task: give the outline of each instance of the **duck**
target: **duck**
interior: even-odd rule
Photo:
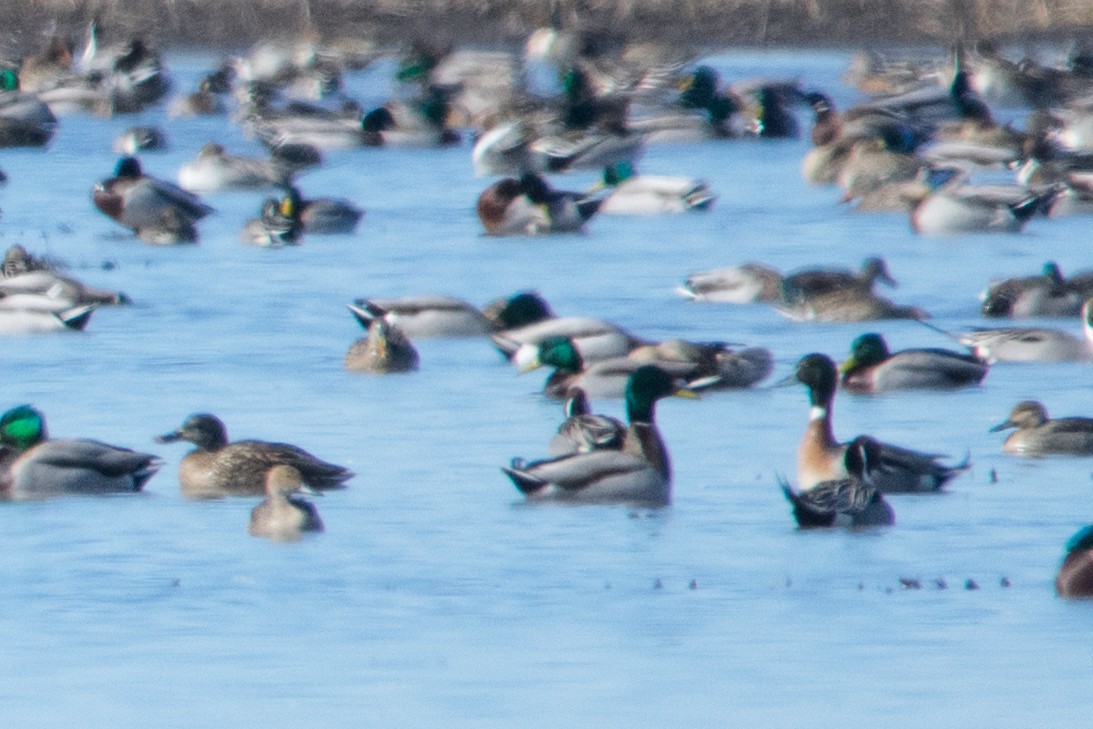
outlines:
[[[624,398],[629,375],[646,364],[654,364],[686,384],[690,389],[727,388],[747,388],[769,375],[772,360],[768,351],[756,348],[735,353],[721,344],[704,344],[676,341],[663,345],[657,344],[635,350],[629,355],[585,363],[572,340],[567,337],[549,337],[536,344],[524,344],[514,358],[522,374],[547,365],[555,368],[544,385],[543,392],[548,398],[565,399],[572,388],[579,387],[591,397],[604,398]]]
[[[1040,456],[1048,454],[1093,455],[1093,418],[1081,417],[1049,418],[1047,410],[1043,404],[1034,400],[1025,400],[1014,405],[1007,420],[992,427],[990,432],[998,432],[1013,428],[1014,432],[1007,436],[1002,449],[1005,453],[1028,456]]]
[[[62,304],[62,308],[69,308],[79,305],[93,304],[98,305],[121,305],[130,304],[131,300],[125,293],[89,286],[73,278],[48,270],[28,270],[28,271],[0,278],[0,308],[6,308],[11,304],[21,305],[16,302],[26,296],[46,297]]]
[[[842,388],[848,392],[861,393],[875,393],[905,389],[950,389],[979,384],[989,371],[988,363],[971,354],[936,348],[910,348],[891,353],[881,333],[871,332],[858,336],[850,346],[850,355],[840,366]]]
[[[360,298],[353,302],[362,312],[377,308],[385,312],[384,317],[411,339],[425,338],[485,336],[495,329],[493,322],[473,304],[458,297],[442,295],[418,295],[393,298]]]
[[[344,367],[349,370],[381,374],[415,371],[419,365],[419,356],[417,350],[399,327],[389,321],[384,310],[372,303],[362,307],[350,304],[348,308],[357,320],[367,331],[367,335],[352,344],[344,357]]]
[[[801,299],[793,303],[783,303],[775,306],[776,311],[792,321],[841,322],[856,322],[897,319],[913,319],[920,320],[929,318],[929,313],[919,307],[897,304],[886,298],[867,291],[851,289],[843,289],[829,292]]]
[[[243,243],[259,247],[274,248],[298,245],[302,242],[303,229],[291,199],[286,197],[280,200],[271,197],[265,199],[258,217],[248,220],[241,231],[240,238]]]
[[[1072,317],[1080,312],[1084,299],[1093,294],[1093,275],[1087,272],[1079,274],[1071,279],[1065,279],[1056,261],[1049,261],[1044,264],[1040,275],[1034,276],[1011,277],[991,284],[980,296],[982,303],[981,312],[985,317]]]
[[[472,167],[476,177],[504,175],[518,177],[526,173],[557,173],[580,169],[600,169],[619,162],[635,163],[644,153],[647,135],[639,133],[609,133],[585,131],[562,134],[538,134],[530,123],[518,120],[496,125],[479,136],[472,149]]]
[[[299,469],[287,464],[278,464],[269,469],[265,477],[266,498],[252,509],[247,531],[252,536],[269,538],[276,541],[296,541],[308,532],[324,532],[324,525],[315,506],[295,494],[320,494],[306,486]]]
[[[139,492],[164,463],[159,457],[89,439],[53,439],[48,436],[44,414],[30,405],[21,405],[7,411],[0,418],[0,490],[7,498],[18,499],[40,498],[65,494],[98,494]]]
[[[286,171],[269,158],[257,158],[231,154],[219,143],[207,142],[198,151],[194,158],[184,163],[178,171],[177,182],[180,187],[193,193],[203,193],[247,189],[264,189],[283,184],[286,178]]]
[[[620,450],[625,442],[626,425],[616,418],[592,413],[587,394],[581,387],[573,387],[568,391],[564,405],[565,418],[548,444],[548,451],[553,456],[597,450]]]
[[[975,356],[992,364],[999,361],[1014,362],[1049,362],[1090,361],[1093,357],[1088,343],[1064,330],[1046,327],[1008,327],[986,328],[978,327],[951,335],[958,341],[969,348]]]
[[[771,303],[780,301],[782,297],[782,274],[774,268],[760,262],[747,262],[737,266],[727,266],[689,274],[682,285],[676,288],[676,292],[689,300],[701,302],[742,304],[755,303]]]
[[[10,308],[0,307],[0,334],[32,334],[58,332],[80,332],[85,329],[96,306],[94,304],[58,307],[56,300],[37,295],[33,300],[22,299],[19,306]]]
[[[186,440],[197,447],[181,459],[179,467],[179,483],[184,495],[191,498],[216,498],[228,496],[254,496],[264,494],[266,474],[271,467],[281,464],[291,465],[299,471],[304,482],[313,489],[323,490],[344,488],[346,481],[354,475],[349,469],[319,459],[307,451],[292,444],[254,440],[229,441],[226,428],[222,420],[211,413],[197,413],[187,417],[177,430],[155,437],[156,442],[163,444]]]
[[[870,256],[863,260],[858,272],[842,269],[821,267],[800,269],[784,276],[781,281],[781,297],[785,303],[792,305],[806,300],[833,292],[854,291],[872,294],[877,281],[893,288],[898,287],[898,282],[890,274],[886,261],[881,256]]]
[[[40,256],[32,254],[23,246],[19,244],[11,244],[6,251],[0,269],[0,279],[9,279],[27,273],[39,271],[52,272],[62,267],[64,263],[50,256]]]
[[[227,109],[220,93],[215,90],[218,86],[216,79],[208,76],[200,80],[197,90],[172,99],[167,108],[168,118],[181,118],[203,116],[218,116],[226,114]]]
[[[16,71],[10,68],[0,68],[0,147],[45,147],[52,141],[58,126],[58,119],[49,108],[36,94],[20,91],[19,80]]]
[[[130,156],[143,152],[166,150],[169,146],[166,133],[154,126],[140,125],[142,126],[132,126],[123,131],[113,140],[112,147],[113,151],[121,155]]]
[[[390,101],[364,114],[361,120],[361,138],[363,146],[378,147],[446,147],[460,144],[463,138],[458,131],[449,125],[450,101],[445,90],[435,86],[430,86],[425,89],[423,97],[412,102]]]
[[[631,162],[618,162],[604,168],[602,179],[593,192],[606,193],[597,212],[609,215],[655,215],[709,210],[717,197],[712,191],[707,181],[683,176],[649,175],[636,175]]]
[[[583,193],[555,190],[540,176],[534,173],[525,173],[519,180],[508,177],[493,183],[480,194],[476,207],[479,219],[488,235],[501,236],[537,235],[549,233],[579,232],[596,213],[604,200]]]
[[[783,479],[779,479],[783,494],[793,507],[794,517],[800,529],[846,526],[855,528],[892,525],[895,521],[894,511],[875,484],[876,472],[882,468],[881,444],[869,436],[859,436],[847,445],[844,458],[846,477],[822,481],[805,490],[796,491]]]
[[[134,231],[140,239],[150,243],[165,244],[197,242],[195,223],[214,211],[197,196],[167,181],[145,174],[138,159],[132,156],[124,156],[119,160],[113,176],[97,183],[92,190],[92,200],[98,210],[123,226]]]
[[[505,358],[511,361],[524,344],[537,344],[550,337],[564,336],[572,340],[583,360],[587,362],[628,355],[634,348],[649,343],[615,323],[591,317],[571,316],[557,316],[543,297],[538,292],[524,291],[489,303],[483,310],[483,314],[492,321],[495,330],[489,336],[492,343]]]
[[[909,205],[909,219],[913,232],[922,236],[945,236],[978,233],[1016,233],[1021,231],[1037,213],[1045,214],[1059,191],[1054,188],[1038,191],[1015,185],[971,185],[961,181],[943,184]]]
[[[629,424],[622,449],[598,449],[529,462],[515,457],[509,466],[502,469],[528,501],[553,501],[579,503],[622,504],[653,507],[661,507],[670,504],[672,475],[669,454],[655,421],[655,405],[658,399],[671,395],[694,397],[694,392],[677,386],[675,378],[656,365],[644,365],[631,373],[626,385],[626,399]]]
[[[847,478],[845,461],[846,445],[835,440],[832,424],[832,408],[838,380],[838,373],[835,362],[828,356],[820,353],[810,353],[799,360],[793,374],[781,382],[788,384],[795,382],[807,386],[811,406],[808,424],[798,450],[798,488],[805,491],[822,482]],[[875,486],[883,493],[916,492],[934,492],[943,488],[946,483],[970,466],[968,458],[952,467],[937,460],[940,456],[880,442],[882,467],[874,475]]]
[[[1093,596],[1093,526],[1085,526],[1070,539],[1066,546],[1066,554],[1058,571],[1055,581],[1056,594],[1060,597],[1069,598],[1087,598]]]
[[[298,218],[303,232],[317,235],[353,233],[366,212],[348,199],[331,197],[304,198],[297,186],[290,184],[285,187],[285,197],[291,201],[293,214]]]

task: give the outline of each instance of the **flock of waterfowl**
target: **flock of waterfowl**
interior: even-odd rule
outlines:
[[[310,235],[354,232],[365,214],[355,200],[305,197],[298,177],[346,148],[401,145],[448,146],[470,139],[475,173],[496,178],[472,201],[486,235],[521,236],[584,230],[597,215],[703,213],[718,196],[703,179],[638,174],[638,163],[646,146],[679,140],[794,137],[802,133],[797,114],[812,112],[811,146],[801,172],[811,185],[838,185],[858,211],[906,209],[911,229],[922,235],[1016,232],[1035,216],[1071,215],[1093,206],[1093,77],[1079,48],[1060,67],[1010,62],[985,43],[922,66],[912,75],[871,64],[855,81],[885,91],[841,112],[824,91],[779,78],[726,85],[712,68],[674,50],[645,43],[599,49],[592,36],[537,30],[523,54],[439,49],[416,43],[402,50],[397,73],[405,94],[369,111],[341,91],[340,74],[371,62],[377,52],[313,45],[296,55],[265,45],[207,72],[194,92],[169,99],[168,73],[157,51],[139,40],[105,47],[92,26],[81,53],[61,37],[0,73],[0,145],[45,146],[66,114],[118,115],[165,103],[171,116],[221,115],[266,146],[267,157],[238,156],[211,140],[170,181],[146,174],[138,156],[165,144],[161,129],[135,126],[116,140],[117,167],[89,190],[93,206],[147,244],[172,245],[198,242],[202,219],[217,212],[202,196],[236,188],[271,191],[254,218],[239,223],[241,242],[266,247],[299,245]],[[655,404],[663,397],[754,386],[772,374],[775,359],[767,348],[680,339],[649,340],[601,318],[558,315],[534,292],[520,292],[480,309],[460,299],[436,294],[354,301],[348,308],[366,332],[344,355],[345,369],[381,374],[414,371],[420,364],[415,338],[485,336],[519,369],[553,368],[542,393],[565,403],[565,421],[543,440],[544,459],[515,458],[502,470],[528,499],[663,506],[671,501],[670,451],[655,422]],[[1049,260],[1040,274],[992,283],[981,295],[987,317],[1081,317],[1087,341],[1056,329],[1009,326],[948,333],[964,350],[925,348],[891,351],[879,332],[862,333],[842,366],[819,352],[802,356],[788,381],[805,385],[811,405],[798,456],[796,484],[781,485],[799,527],[888,526],[896,517],[886,493],[936,492],[968,467],[861,435],[846,444],[833,435],[832,409],[837,388],[856,393],[977,386],[995,362],[1093,359],[1093,273],[1065,274]],[[266,496],[253,512],[249,533],[285,540],[323,528],[317,511],[297,493],[342,487],[353,474],[290,444],[231,440],[218,417],[203,412],[157,442],[187,441],[196,447],[180,461],[179,482],[187,497]],[[869,257],[857,272],[815,266],[783,273],[758,261],[691,273],[677,290],[693,302],[769,305],[794,320],[855,322],[929,318],[924,309],[896,303],[874,292],[875,284],[897,285],[883,257]],[[0,486],[10,498],[139,490],[163,463],[158,457],[89,440],[50,439],[41,412],[23,404],[0,417]],[[92,289],[61,272],[61,265],[15,245],[7,250],[0,282],[0,331],[20,333],[82,329],[97,306],[128,303],[124,294]],[[998,429],[1015,429],[1002,446],[1006,453],[1093,455],[1093,418],[1050,419],[1041,403],[1019,402]],[[1075,537],[1058,581],[1059,594],[1093,594],[1093,547],[1087,534]],[[1014,94],[1032,110],[1024,129],[996,122],[989,104]],[[586,191],[557,188],[549,176],[580,168],[602,171],[602,181]],[[588,398],[623,398],[628,422],[591,412]]]

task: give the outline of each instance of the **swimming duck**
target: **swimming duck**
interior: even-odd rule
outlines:
[[[881,334],[871,332],[859,336],[852,342],[850,355],[841,366],[841,386],[849,392],[872,393],[903,389],[948,389],[978,384],[988,372],[989,364],[973,355],[936,348],[912,348],[891,353]]]
[[[0,278],[0,309],[16,303],[18,297],[29,296],[47,297],[63,304],[62,309],[84,304],[122,305],[132,303],[125,293],[88,286],[77,280],[48,270],[34,270]]]
[[[162,464],[162,460],[155,456],[86,439],[52,439],[48,437],[44,417],[40,411],[28,405],[22,405],[7,411],[0,419],[0,490],[9,498],[32,498],[68,494],[96,494],[140,491]]]
[[[899,305],[886,298],[867,291],[851,289],[842,289],[799,300],[792,304],[782,304],[775,307],[779,313],[794,321],[847,322],[857,322],[894,319],[922,319],[929,318],[929,313],[919,307]]]
[[[1058,596],[1069,598],[1087,598],[1093,596],[1093,526],[1086,526],[1077,532],[1066,544],[1066,553],[1055,580],[1055,588]]]
[[[1066,279],[1054,261],[1047,261],[1040,275],[1009,278],[992,284],[980,295],[983,315],[991,317],[1069,317],[1079,313],[1083,300],[1093,293],[1093,277],[1088,273],[1079,274],[1072,279]]]
[[[194,224],[214,210],[195,195],[167,181],[144,174],[138,158],[126,156],[119,160],[113,177],[100,181],[92,189],[92,199],[97,209],[120,224],[132,230],[145,242],[165,244],[196,241],[197,233]]]
[[[1003,452],[1019,455],[1034,456],[1050,454],[1093,455],[1093,418],[1073,417],[1050,419],[1045,407],[1039,401],[1027,400],[1016,403],[1007,420],[991,428],[991,433],[1013,428],[1017,429],[1007,437],[1003,445]]]
[[[1004,327],[1000,328],[977,328],[953,334],[955,339],[971,349],[975,356],[990,363],[1001,361],[1018,362],[1043,362],[1088,361],[1092,357],[1089,344],[1063,330],[1043,327]]]
[[[781,300],[782,273],[762,263],[749,262],[736,266],[725,267],[689,274],[682,286],[675,288],[679,294],[693,301],[746,304],[757,302],[773,302]]]
[[[157,127],[149,126],[133,126],[125,130],[114,139],[112,147],[113,151],[119,154],[131,156],[141,152],[166,150],[168,146],[166,134]]]
[[[487,234],[500,236],[531,235],[580,231],[588,220],[597,212],[602,203],[602,199],[589,196],[583,193],[555,190],[538,174],[526,173],[519,179],[505,178],[493,184],[481,193],[477,202],[477,213]]]
[[[694,178],[657,175],[636,175],[630,162],[621,162],[605,167],[601,183],[595,190],[607,193],[598,209],[601,214],[630,215],[646,215],[710,210],[717,197],[711,190],[708,182]]]
[[[0,334],[30,334],[73,331],[82,331],[88,323],[96,305],[81,305],[58,308],[57,302],[46,297],[36,297],[34,301],[23,300],[19,306],[12,308],[0,307]]]
[[[40,256],[31,254],[25,247],[19,244],[13,244],[6,250],[0,270],[0,278],[5,279],[15,277],[25,273],[40,271],[51,272],[63,266],[61,262],[49,256]]]
[[[251,536],[265,537],[278,541],[294,541],[300,539],[305,532],[322,532],[324,527],[316,507],[295,494],[319,494],[304,483],[301,473],[292,465],[278,464],[269,469],[265,478],[266,499],[252,509],[247,531]]]
[[[845,461],[846,445],[835,440],[832,425],[832,408],[837,384],[838,374],[834,361],[826,355],[815,353],[804,356],[798,363],[792,376],[783,382],[799,382],[808,388],[811,406],[809,422],[798,450],[798,487],[806,491],[820,482],[847,478]],[[937,491],[960,472],[970,467],[967,460],[954,466],[947,466],[937,461],[939,456],[881,443],[881,468],[874,477],[876,487],[883,493]]]
[[[183,458],[179,467],[179,481],[183,494],[195,498],[215,498],[227,496],[251,496],[264,494],[266,473],[275,465],[284,464],[292,466],[300,472],[303,481],[310,487],[320,490],[343,488],[344,482],[354,475],[348,469],[320,460],[305,450],[291,444],[251,440],[229,442],[224,422],[212,414],[200,413],[189,416],[178,430],[156,437],[156,443],[169,443],[182,440],[197,446]]]
[[[551,439],[548,448],[551,455],[560,455],[597,450],[617,450],[622,448],[625,440],[626,426],[616,418],[592,413],[585,390],[575,386],[568,393],[564,404],[565,419]]]
[[[801,529],[836,526],[865,527],[890,525],[894,523],[894,512],[875,484],[877,472],[883,468],[880,443],[868,436],[857,436],[846,448],[844,463],[847,475],[842,478],[822,481],[797,493],[785,480],[780,481],[783,494],[792,505],[794,517]]]
[[[414,346],[397,325],[392,324],[385,316],[386,312],[374,304],[369,304],[364,307],[349,305],[349,309],[357,320],[367,331],[367,336],[358,340],[351,345],[344,358],[344,367],[349,370],[383,374],[414,371],[418,368],[419,356]]]
[[[537,292],[521,292],[512,296],[500,299],[487,305],[482,313],[493,322],[496,331],[489,335],[492,343],[507,359],[512,360],[520,347],[526,344],[537,344],[550,337],[564,336],[572,340],[583,360],[588,362],[626,355],[635,348],[647,343],[615,323],[588,317],[556,316],[547,302]]]
[[[959,176],[938,186],[910,205],[909,212],[910,225],[916,234],[926,236],[941,236],[974,233],[1019,233],[1036,213],[1045,213],[1058,192],[1054,187],[1039,192],[1015,185],[974,185],[965,183]]]
[[[354,303],[365,313],[374,307],[383,310],[385,318],[412,339],[422,338],[483,336],[492,331],[494,327],[490,319],[474,305],[460,298],[440,295],[421,295],[387,299],[357,299]]]
[[[199,82],[197,90],[175,98],[168,104],[167,113],[170,118],[225,115],[227,108],[219,92],[215,91],[217,79],[206,77]]]
[[[601,133],[589,132],[539,135],[524,121],[516,121],[498,125],[479,136],[472,150],[472,165],[476,176],[499,175],[519,176],[528,172],[539,173],[551,173],[577,169],[600,169],[618,162],[635,162],[644,152],[646,137],[642,134]]]
[[[285,183],[287,171],[281,168],[272,160],[230,154],[223,146],[215,142],[208,142],[201,147],[195,157],[182,165],[178,173],[178,186],[193,193],[214,192],[228,190],[268,188]]]
[[[884,258],[877,256],[871,256],[864,259],[858,272],[843,269],[829,268],[806,268],[788,274],[781,280],[781,297],[788,304],[796,304],[809,299],[830,293],[848,290],[871,293],[878,281],[890,287],[898,287],[898,282],[891,276]]]
[[[296,186],[289,184],[286,188],[286,198],[291,200],[293,212],[298,218],[304,232],[317,235],[332,234],[346,234],[354,232],[365,211],[347,199],[330,197],[304,198]]]
[[[674,341],[663,347],[658,343],[634,350],[630,355],[585,363],[572,340],[566,337],[550,337],[536,344],[524,344],[513,358],[522,372],[529,372],[542,366],[551,366],[555,368],[544,385],[543,392],[550,398],[565,399],[572,388],[579,387],[591,397],[614,398],[624,397],[629,376],[644,364],[654,364],[692,389],[749,387],[768,375],[772,364],[769,352],[756,348],[735,353],[721,345]]]
[[[0,147],[39,147],[48,145],[54,136],[58,125],[57,118],[37,95],[19,91],[19,78],[15,71],[9,68],[0,68]]]
[[[502,469],[529,501],[554,501],[588,503],[622,503],[646,506],[666,506],[671,500],[671,469],[668,451],[661,437],[655,421],[655,404],[657,400],[670,395],[693,397],[694,393],[677,387],[675,378],[655,365],[645,365],[631,373],[626,386],[626,397],[629,425],[622,450],[595,450],[571,454],[545,460],[528,462],[515,457],[509,467]]]
[[[286,197],[280,200],[268,197],[263,203],[259,216],[246,222],[240,234],[240,238],[243,243],[260,247],[275,248],[293,245],[299,245],[302,241],[303,230],[291,198]]]

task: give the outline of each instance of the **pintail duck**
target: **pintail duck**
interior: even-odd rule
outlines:
[[[52,439],[48,437],[44,417],[41,412],[28,405],[22,405],[6,412],[0,419],[0,491],[9,498],[31,498],[70,494],[97,494],[140,491],[163,463],[158,457],[88,439]]]
[[[359,299],[353,302],[365,312],[374,307],[383,310],[387,321],[396,326],[412,339],[422,338],[483,336],[491,332],[494,327],[490,319],[474,305],[460,298],[440,295],[421,295],[387,299]]]
[[[194,498],[215,498],[227,496],[251,496],[264,494],[266,474],[273,466],[281,464],[289,465],[297,469],[308,486],[320,490],[343,488],[344,482],[354,475],[346,468],[320,460],[305,450],[291,444],[251,440],[229,442],[225,426],[219,418],[206,412],[189,416],[178,430],[157,437],[155,442],[168,443],[183,440],[197,446],[183,458],[179,467],[179,482],[184,495]]]
[[[381,374],[415,371],[419,364],[419,356],[416,349],[399,327],[389,321],[384,310],[370,302],[363,307],[352,305],[348,307],[356,319],[367,331],[367,335],[353,343],[345,355],[344,363],[345,369]]]
[[[992,284],[980,295],[983,315],[993,317],[1072,317],[1080,311],[1084,300],[1093,293],[1093,273],[1085,272],[1068,279],[1064,277],[1055,261],[1048,261],[1044,266],[1040,275],[1009,278]]]
[[[977,328],[953,334],[955,339],[971,349],[975,356],[990,363],[1001,361],[1016,362],[1045,362],[1088,361],[1092,358],[1090,346],[1084,341],[1063,330],[1043,327],[1004,327],[1000,328]]]
[[[620,162],[605,168],[599,189],[606,193],[598,212],[602,214],[627,215],[648,215],[710,210],[717,197],[711,190],[708,182],[694,178],[657,175],[636,175],[630,162]]]
[[[904,389],[949,389],[978,384],[987,374],[990,365],[970,354],[935,348],[914,348],[891,352],[881,334],[871,332],[858,336],[851,345],[851,354],[841,366],[841,387],[849,392],[872,393]]]
[[[1007,437],[1003,445],[1003,452],[1019,455],[1036,456],[1051,454],[1093,455],[1093,418],[1081,417],[1049,418],[1046,408],[1039,401],[1027,400],[1016,403],[1007,420],[991,428],[991,432],[997,432],[1012,428],[1017,429]]]
[[[283,169],[271,159],[264,159],[231,154],[221,145],[215,142],[208,142],[200,148],[195,157],[182,165],[178,173],[179,186],[194,193],[215,192],[226,190],[249,189],[264,189],[285,183],[287,171]]]
[[[539,173],[553,173],[576,169],[600,169],[619,162],[634,163],[644,152],[646,136],[639,134],[580,132],[567,135],[550,134],[537,136],[529,123],[518,121],[498,125],[481,135],[472,149],[472,166],[476,176],[506,175],[519,176],[528,172]]]
[[[54,136],[58,124],[57,119],[46,104],[39,99],[37,95],[20,91],[18,75],[11,69],[0,69],[0,147],[39,147],[48,145]]]
[[[1058,596],[1068,598],[1084,598],[1093,597],[1093,526],[1086,526],[1077,532],[1066,544],[1066,553],[1055,580],[1055,589]]]
[[[128,155],[119,160],[113,177],[100,181],[92,189],[92,199],[97,209],[123,226],[132,230],[145,242],[164,244],[197,241],[195,223],[213,211],[195,195],[167,181],[144,174],[139,160]]]
[[[829,268],[809,268],[790,273],[783,278],[781,284],[781,296],[786,303],[791,305],[833,292],[846,291],[855,291],[872,294],[876,282],[880,282],[890,287],[897,287],[898,283],[891,275],[884,259],[878,256],[872,256],[864,259],[858,272],[843,269]]]
[[[299,470],[288,464],[278,464],[269,469],[265,478],[266,499],[252,509],[247,532],[252,536],[269,538],[278,541],[294,541],[300,539],[305,532],[322,532],[324,527],[316,507],[295,494],[320,494],[307,487]]]
[[[529,501],[553,501],[587,503],[621,503],[645,506],[666,506],[671,500],[671,469],[668,451],[661,437],[655,421],[655,402],[668,395],[693,396],[692,392],[677,387],[675,378],[655,365],[644,365],[632,373],[626,384],[626,398],[629,423],[622,448],[618,450],[602,449],[575,453],[550,459],[529,462],[515,457],[509,467],[502,469]]]
[[[780,484],[786,499],[792,504],[794,518],[801,529],[841,526],[856,527],[884,526],[894,524],[894,511],[875,484],[877,473],[884,468],[880,444],[868,436],[858,436],[846,448],[844,459],[846,477],[822,481],[802,491],[796,491],[782,479]]]
[[[481,193],[477,202],[477,213],[487,234],[500,236],[533,235],[552,233],[579,232],[602,204],[602,199],[580,193],[553,189],[542,177],[533,173],[526,173],[519,179],[505,178],[493,184]]]
[[[636,349],[628,356],[611,358],[586,364],[571,339],[564,337],[550,337],[537,344],[526,344],[516,353],[515,360],[522,372],[529,372],[542,366],[550,366],[555,368],[544,385],[543,392],[550,398],[565,399],[572,388],[580,388],[591,397],[608,398],[623,398],[630,375],[645,364],[654,364],[692,389],[725,388],[746,388],[765,378],[773,365],[769,351],[756,348],[735,353],[722,345],[685,342],[679,340],[649,345]]]
[[[496,331],[490,335],[490,340],[507,359],[512,360],[518,350],[525,344],[537,344],[550,337],[566,337],[572,340],[583,360],[588,362],[627,355],[632,349],[647,343],[615,323],[589,317],[557,316],[542,296],[534,292],[521,292],[488,304],[483,311],[484,315],[493,322]]]
[[[737,266],[725,267],[689,274],[683,285],[675,289],[679,294],[694,301],[743,304],[758,302],[775,302],[781,300],[782,273],[762,263],[749,262]]]
[[[798,488],[806,491],[818,483],[846,478],[847,472],[845,463],[846,445],[835,440],[832,425],[832,408],[837,384],[838,374],[834,361],[825,355],[814,353],[805,356],[798,362],[794,374],[783,383],[798,382],[807,386],[811,405],[809,422],[798,450]],[[874,477],[876,487],[883,493],[937,491],[960,472],[970,467],[967,459],[954,466],[947,466],[937,461],[938,455],[923,453],[881,442],[881,468]]]

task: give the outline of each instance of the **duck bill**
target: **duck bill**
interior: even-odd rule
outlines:
[[[181,431],[177,431],[155,436],[153,440],[157,443],[164,444],[176,442],[182,440],[183,436]]]
[[[674,396],[689,399],[699,399],[700,397],[699,393],[688,387],[679,387],[671,394]]]
[[[851,357],[841,363],[838,368],[838,372],[843,375],[847,374],[857,367],[857,362],[855,358]]]
[[[1010,421],[1008,420],[998,424],[990,428],[988,432],[999,432],[1016,426]]]

